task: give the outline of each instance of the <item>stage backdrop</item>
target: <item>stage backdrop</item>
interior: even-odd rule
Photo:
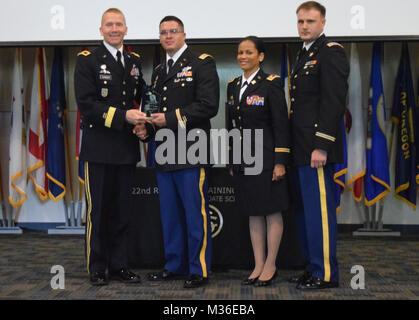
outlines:
[[[233,182],[226,168],[211,168],[209,174],[209,191],[211,226],[213,241],[213,270],[228,268],[253,268],[253,258],[248,225],[248,218],[240,215],[235,209],[235,200]],[[137,168],[135,182],[131,190],[133,209],[132,219],[129,232],[129,259],[131,267],[146,268],[162,268],[164,264],[164,252],[159,207],[158,188],[154,170],[147,168]],[[285,212],[283,216],[284,222],[284,232],[278,256],[277,267],[285,269],[301,268],[302,264],[296,229],[296,219],[291,213]]]

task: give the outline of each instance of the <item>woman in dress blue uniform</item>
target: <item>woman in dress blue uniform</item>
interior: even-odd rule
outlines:
[[[246,138],[243,130],[248,129],[252,130],[251,154],[255,156],[256,144],[262,145],[263,165],[261,174],[255,175],[247,175],[245,169],[248,165],[243,157],[245,153],[240,150],[241,160],[240,164],[230,164],[230,173],[233,177],[235,187],[237,208],[242,215],[249,216],[249,227],[255,262],[254,271],[241,283],[245,285],[266,286],[271,284],[276,275],[276,259],[282,236],[283,228],[282,211],[288,209],[289,203],[289,196],[286,178],[286,165],[290,154],[288,114],[281,78],[277,75],[266,75],[260,67],[260,63],[264,60],[265,51],[263,41],[253,35],[245,38],[239,43],[237,58],[238,63],[243,72],[242,76],[231,80],[228,85],[227,94],[227,126],[229,130],[239,129],[242,143]],[[263,129],[263,140],[258,142],[253,131],[257,129]],[[238,151],[233,148],[234,144],[230,143],[230,159],[234,159],[231,154]],[[267,256],[265,252],[265,244],[267,240]]]

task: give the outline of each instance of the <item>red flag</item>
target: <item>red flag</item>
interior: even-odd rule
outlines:
[[[46,129],[48,109],[48,101],[49,97],[48,88],[48,84],[46,68],[45,49],[41,48],[37,48],[33,76],[33,81],[31,99],[29,127],[28,166],[28,178],[31,179],[35,187],[36,192],[41,200],[46,200],[48,197],[48,180],[46,174],[46,151],[47,129]]]

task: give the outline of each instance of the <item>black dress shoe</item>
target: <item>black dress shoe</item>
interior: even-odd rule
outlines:
[[[270,279],[266,280],[262,280],[258,279],[257,280],[254,284],[255,287],[260,287],[269,286],[271,285],[273,280],[275,279],[277,275],[277,271],[276,270],[274,274]]]
[[[114,280],[118,280],[124,283],[137,283],[141,282],[141,281],[140,277],[129,270],[125,268],[123,268],[118,271],[119,272],[114,272],[110,273],[110,278]]]
[[[306,281],[299,283],[296,288],[302,290],[314,290],[319,289],[334,288],[339,287],[339,283],[337,282],[327,282],[315,277],[311,277],[307,279],[306,280]]]
[[[149,273],[147,276],[149,281],[156,281],[173,280],[185,278],[183,277],[185,276],[171,272],[165,269],[164,270],[156,272]]]
[[[200,287],[208,283],[208,278],[205,278],[200,275],[195,274],[191,274],[185,282],[184,284],[184,288],[195,288]]]
[[[108,284],[108,280],[105,272],[92,272],[90,276],[90,282],[92,285],[99,286],[107,285]]]
[[[258,279],[258,277],[254,278],[247,278],[243,280],[241,284],[244,285],[251,285],[255,284],[255,283]]]
[[[288,279],[288,282],[291,283],[300,284],[298,283],[304,282],[309,278],[311,277],[311,273],[304,271],[304,273],[302,275],[298,276],[293,276]]]

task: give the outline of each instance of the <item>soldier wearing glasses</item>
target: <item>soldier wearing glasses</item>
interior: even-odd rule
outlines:
[[[178,141],[178,132],[183,131],[182,135],[186,136],[190,133],[197,135],[206,133],[209,138],[210,126],[210,119],[217,114],[219,102],[219,80],[214,59],[209,54],[195,54],[185,43],[186,36],[182,21],[175,16],[167,16],[161,20],[159,28],[160,42],[166,53],[166,58],[164,63],[156,67],[152,76],[152,89],[159,95],[161,100],[159,112],[151,114],[151,119],[157,130],[164,128],[171,130],[175,136],[175,163],[161,163],[156,152],[156,166],[166,263],[163,271],[151,273],[148,277],[150,281],[165,280],[188,276],[183,287],[192,288],[201,286],[208,282],[208,275],[211,265],[211,227],[208,207],[207,182],[207,170],[204,163],[191,164],[185,155],[178,155],[178,143],[186,143],[186,149],[196,141]],[[139,137],[145,139],[146,133],[144,127],[136,132]],[[157,150],[160,145],[157,140]]]

